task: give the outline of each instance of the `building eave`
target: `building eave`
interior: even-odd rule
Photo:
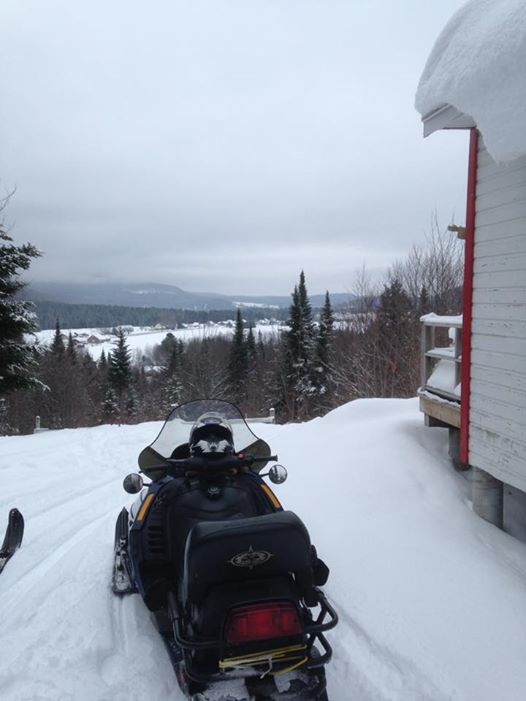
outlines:
[[[445,104],[435,110],[422,118],[424,133],[424,138],[437,131],[443,129],[467,129],[475,127],[476,125],[472,117],[461,112],[451,105]]]

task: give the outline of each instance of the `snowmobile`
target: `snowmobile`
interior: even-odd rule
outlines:
[[[266,464],[278,462],[267,443],[254,435],[237,406],[221,400],[199,400],[180,405],[171,412],[156,439],[139,454],[139,471],[124,478],[124,490],[140,495],[129,511],[123,507],[116,524],[112,589],[116,595],[140,593],[167,648],[180,688],[193,701],[327,701],[325,666],[333,654],[325,633],[337,624],[338,616],[320,588],[327,581],[329,570],[317,554],[304,524],[294,512],[284,510],[263,476],[278,484],[286,480],[286,469],[276,463],[263,475]],[[145,485],[142,474],[151,481]]]

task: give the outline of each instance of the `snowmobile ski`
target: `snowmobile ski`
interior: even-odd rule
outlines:
[[[0,574],[9,560],[22,544],[24,529],[24,520],[22,514],[16,507],[9,511],[8,523],[3,543],[0,552]]]
[[[126,508],[123,508],[117,520],[115,534],[115,545],[112,584],[112,590],[114,594],[123,595],[133,593],[137,591],[136,587],[133,582],[131,570],[131,564],[128,553],[128,512]]]

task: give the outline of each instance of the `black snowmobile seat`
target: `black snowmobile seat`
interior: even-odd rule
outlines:
[[[303,586],[312,587],[312,550],[308,531],[297,515],[288,510],[265,515],[231,521],[201,522],[193,526],[187,538],[184,559],[182,590],[183,599],[196,603],[200,601],[209,587],[215,584],[282,575],[288,573],[296,575]]]

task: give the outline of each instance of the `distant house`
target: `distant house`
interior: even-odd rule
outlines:
[[[473,0],[458,11],[439,37],[425,67],[417,93],[416,105],[422,116],[425,137],[440,129],[470,129],[470,141],[465,249],[465,265],[460,414],[460,461],[474,467],[474,507],[482,516],[500,525],[502,521],[502,483],[508,484],[526,493],[526,3],[515,0]]]

